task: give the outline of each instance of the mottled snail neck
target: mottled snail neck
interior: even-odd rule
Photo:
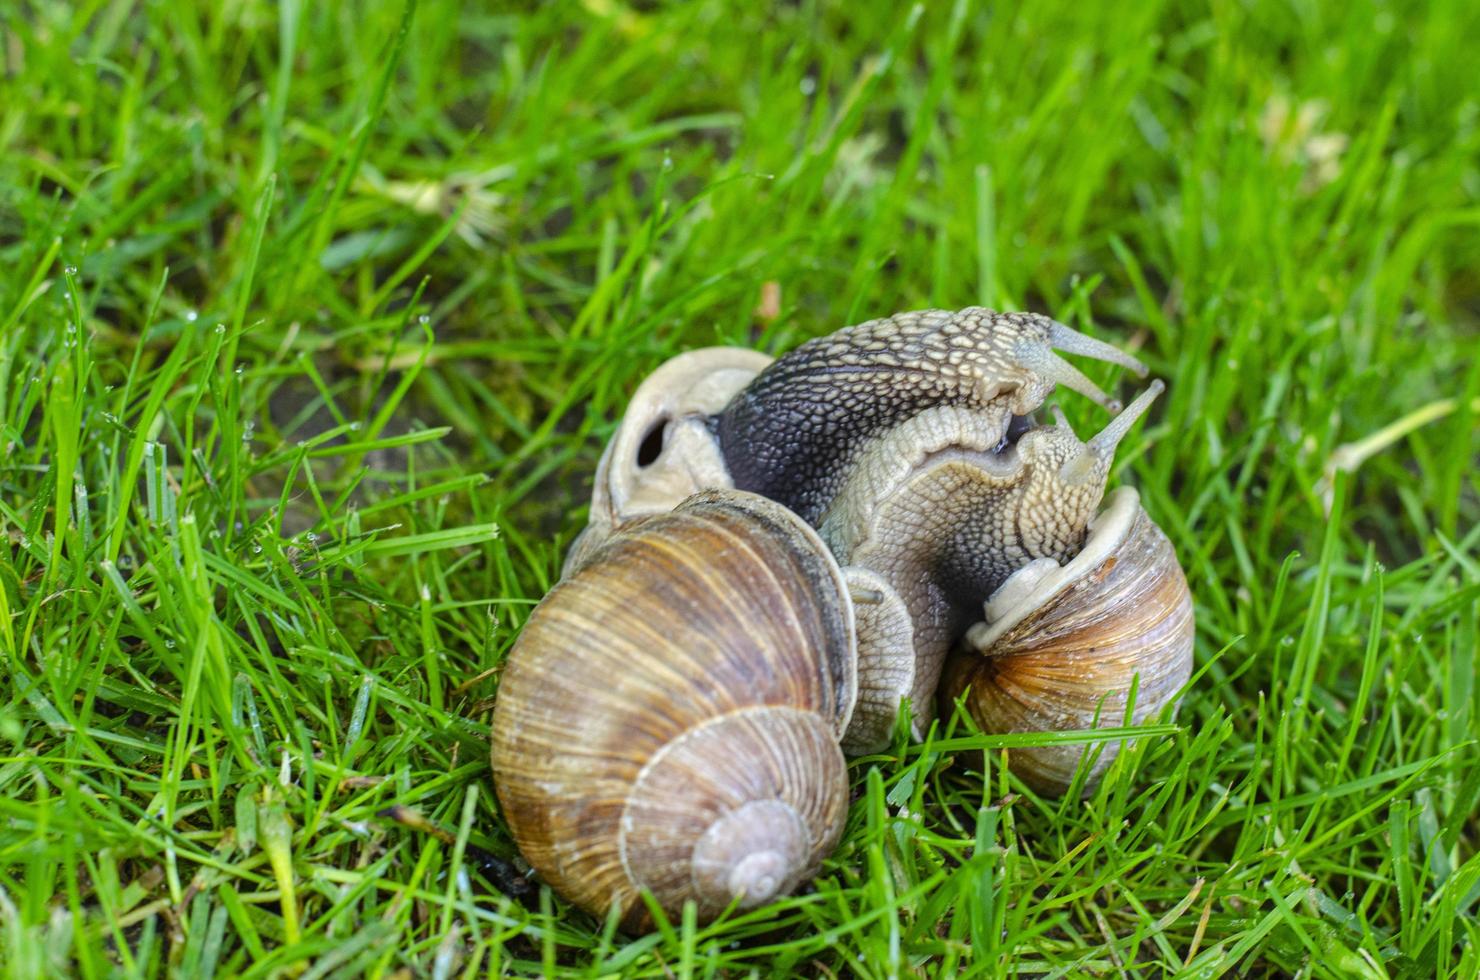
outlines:
[[[1029,427],[1014,440],[996,442],[995,422],[978,412],[952,407],[927,410],[878,437],[865,448],[820,523],[820,533],[840,562],[874,572],[895,591],[908,611],[913,629],[914,670],[910,685],[897,693],[912,696],[917,735],[932,717],[935,690],[945,656],[967,625],[982,616],[982,603],[1023,567],[1039,563],[1057,568],[1077,555],[1105,490],[1116,446],[1164,387],[1156,381],[1096,436],[1082,443],[1056,408],[1057,425]]]
[[[979,413],[999,441],[1007,435],[1013,416],[1027,416],[1058,383],[1116,411],[1119,405],[1054,350],[1120,364],[1144,376],[1146,367],[1120,351],[1036,313],[999,313],[972,306],[957,312],[926,310],[866,322],[805,343],[774,362],[732,399],[714,422],[718,440],[732,485],[780,501],[811,523],[817,523],[851,471],[859,454],[879,435],[926,410],[947,405]]]

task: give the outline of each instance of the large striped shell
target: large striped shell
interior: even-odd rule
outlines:
[[[712,491],[613,535],[539,604],[510,653],[494,714],[492,761],[496,791],[517,844],[546,883],[599,917],[616,903],[629,930],[649,924],[640,892],[647,889],[670,917],[691,898],[707,920],[734,902],[747,908],[788,892],[812,874],[839,837],[847,805],[845,765],[837,743],[851,716],[856,692],[853,610],[843,575],[813,531],[786,509],[763,498],[735,491]]]
[[[987,621],[973,626],[949,664],[941,684],[942,696],[952,702],[967,691],[966,707],[982,730],[993,733],[1070,731],[1124,725],[1133,685],[1136,699],[1128,722],[1136,725],[1159,713],[1175,698],[1190,677],[1193,660],[1193,608],[1187,582],[1166,536],[1145,514],[1134,488],[1114,490],[1105,509],[1095,519],[1084,547],[1063,567],[1045,558],[1011,576],[986,605]],[[1060,794],[1070,786],[1083,755],[1093,748],[1080,742],[1009,750],[1012,770],[1039,791]],[[1091,787],[1115,759],[1117,745],[1106,744],[1091,766],[1086,785]]]

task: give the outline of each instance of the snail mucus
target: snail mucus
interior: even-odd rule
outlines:
[[[1133,723],[1158,713],[1176,697],[1191,673],[1193,627],[1190,594],[1170,544],[1146,515],[1133,488],[1117,488],[1101,510],[1116,446],[1163,388],[1155,381],[1124,409],[1055,350],[1147,371],[1137,360],[1045,317],[970,309],[899,314],[807,342],[778,359],[734,348],[707,348],[670,359],[640,386],[599,464],[589,524],[570,551],[561,581],[537,607],[509,656],[495,708],[492,757],[495,787],[517,844],[536,871],[557,890],[598,916],[616,903],[629,930],[651,925],[644,892],[670,917],[692,900],[705,921],[733,906],[753,907],[792,890],[815,871],[841,833],[848,798],[843,757],[884,747],[906,697],[919,736],[940,701],[962,700],[977,725],[989,733],[1075,730],[1122,723],[1134,693]],[[1011,751],[1012,770],[1038,791],[1061,794],[1075,776],[1086,747],[1068,744]],[[1060,383],[1116,413],[1100,433],[1082,442],[1055,406],[1051,424],[1038,418],[1045,399]],[[1106,747],[1086,775],[1092,786],[1114,757]]]

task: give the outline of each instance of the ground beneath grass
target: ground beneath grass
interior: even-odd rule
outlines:
[[[1467,0],[1386,3],[888,4],[476,4],[15,1],[0,20],[0,806],[0,961],[11,976],[145,976],[806,975],[1473,977],[1479,972],[1480,640],[1480,328],[1480,8]],[[852,763],[856,794],[843,844],[806,895],[704,928],[675,924],[636,940],[540,891],[526,906],[502,895],[485,853],[513,856],[489,783],[487,728],[501,661],[580,526],[596,457],[637,381],[675,351],[719,342],[779,351],[844,324],[900,310],[975,304],[1041,311],[1137,352],[1170,387],[1118,464],[1176,545],[1197,601],[1197,673],[1174,725],[1148,730],[1087,800],[1039,798],[1003,770],[1000,743],[959,728]],[[448,831],[442,840],[380,815],[399,805]],[[1062,399],[1081,432],[1101,418],[1084,399]]]

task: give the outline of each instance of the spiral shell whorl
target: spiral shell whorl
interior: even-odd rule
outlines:
[[[663,907],[678,908],[685,897],[695,897],[703,915],[714,916],[736,898],[743,907],[752,907],[794,889],[836,843],[846,811],[845,764],[831,732],[815,713],[780,706],[741,710],[691,729],[663,748],[644,769],[630,795],[622,819],[619,845],[624,865],[634,884],[650,889]]]

